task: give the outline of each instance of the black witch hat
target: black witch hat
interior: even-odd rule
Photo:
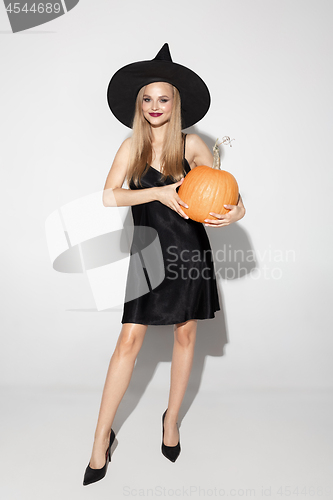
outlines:
[[[165,43],[154,59],[132,63],[121,68],[114,74],[108,86],[107,93],[107,98],[109,106],[112,112],[119,121],[131,129],[134,116],[136,98],[139,91],[142,87],[154,82],[166,82],[175,86],[180,91],[181,103],[182,129],[187,128],[198,122],[208,111],[210,104],[210,93],[205,83],[196,73],[182,65],[173,62],[170,53],[168,44]]]

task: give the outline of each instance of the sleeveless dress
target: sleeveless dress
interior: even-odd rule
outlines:
[[[134,228],[127,279],[124,305],[121,323],[137,323],[147,325],[170,325],[184,322],[191,319],[202,320],[215,317],[215,312],[220,310],[212,252],[204,224],[180,216],[177,212],[157,200],[146,203],[131,206]],[[161,180],[162,174],[150,165],[141,178],[142,188],[167,185],[175,182],[171,177]],[[184,176],[192,169],[185,158],[185,135],[184,140]],[[129,189],[140,189],[131,180],[129,185]]]

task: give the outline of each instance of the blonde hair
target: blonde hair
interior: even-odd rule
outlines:
[[[150,166],[152,159],[152,142],[151,127],[148,121],[144,118],[142,110],[142,102],[146,85],[139,90],[136,100],[133,124],[133,132],[131,140],[131,147],[126,178],[128,185],[133,181],[136,187],[140,184],[142,188],[141,177]],[[183,164],[183,139],[181,129],[181,101],[179,92],[177,88],[172,85],[174,98],[172,111],[166,135],[164,141],[161,158],[161,173],[163,182],[169,175],[176,183],[184,175]]]

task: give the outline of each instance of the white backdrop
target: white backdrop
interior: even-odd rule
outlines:
[[[4,9],[0,9],[1,103],[2,304],[1,383],[10,386],[101,387],[121,326],[122,306],[98,311],[86,274],[57,272],[49,255],[45,229],[47,217],[67,204],[101,190],[117,149],[130,132],[113,117],[106,103],[106,89],[113,72],[129,62],[153,58],[164,43],[168,41],[173,60],[196,71],[209,86],[213,103],[206,117],[188,132],[199,133],[211,147],[217,137],[228,135],[234,139],[232,148],[222,147],[223,168],[232,172],[237,179],[247,212],[245,218],[225,229],[206,228],[214,253],[223,248],[255,252],[256,262],[247,265],[246,274],[232,279],[224,274],[222,262],[215,261],[216,270],[222,269],[218,282],[222,309],[213,320],[199,321],[195,363],[190,384],[206,389],[245,387],[332,388],[332,334],[330,300],[332,296],[331,231],[332,152],[331,147],[332,115],[332,2],[320,0],[180,1],[111,2],[82,0],[71,12],[34,30],[11,34]],[[149,326],[137,366],[151,371],[150,385],[167,388],[173,336],[172,326]],[[110,283],[110,290],[122,290],[115,280]]]

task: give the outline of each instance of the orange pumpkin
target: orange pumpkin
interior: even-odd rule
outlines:
[[[181,206],[182,210],[193,220],[203,223],[205,218],[218,220],[216,216],[209,215],[209,212],[214,212],[220,214],[225,214],[231,210],[224,207],[224,204],[229,204],[236,205],[238,201],[239,191],[237,181],[231,173],[220,169],[220,161],[217,140],[213,148],[214,154],[214,163],[212,168],[204,165],[197,166],[186,175],[183,182],[179,188],[178,193],[179,197],[190,207],[188,208]]]

